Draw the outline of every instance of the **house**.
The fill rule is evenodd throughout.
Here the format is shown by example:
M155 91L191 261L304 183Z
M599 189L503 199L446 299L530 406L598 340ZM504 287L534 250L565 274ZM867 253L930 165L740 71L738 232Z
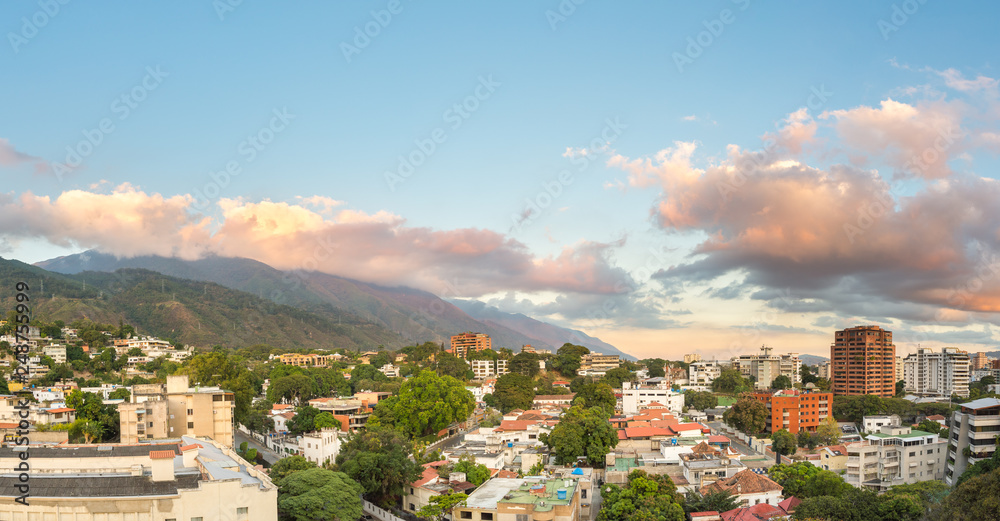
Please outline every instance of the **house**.
M848 452L845 445L832 445L818 448L820 458L817 465L824 470L829 470L839 473L846 470L848 458Z
M759 474L750 469L746 469L738 472L731 477L719 479L701 488L700 493L704 494L723 491L731 493L741 505L748 506L764 504L777 506L781 501L782 487L765 475Z
M290 411L273 415L272 418L274 421L274 431L279 433L288 432L288 422L294 417L296 413Z
M340 436L341 432L333 428L324 428L322 430L303 434L299 440L299 450L306 459L320 466L327 462L333 462L340 451L342 441Z
M575 396L575 393L568 393L570 394L558 395L538 395L534 397L533 405L537 406L542 405L549 405L570 406Z
M717 454L707 453L691 453L680 455L683 478L696 487L702 487L715 481L732 477L747 468L740 461Z
M527 521L580 521L580 493L578 482L574 480L552 479L530 477L525 479L497 478L489 480L470 494L464 504L455 508L453 516L456 521L499 521L504 519Z
M901 425L901 418L897 415L894 414L890 415L881 415L863 416L863 432L868 433L875 433L880 432L883 426L890 426L897 427Z

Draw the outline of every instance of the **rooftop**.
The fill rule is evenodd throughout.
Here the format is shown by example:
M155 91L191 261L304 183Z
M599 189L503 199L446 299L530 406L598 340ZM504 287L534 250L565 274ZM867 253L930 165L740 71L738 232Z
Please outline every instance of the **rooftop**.
M572 503L577 482L571 479L551 479L544 481L527 481L519 487L510 491L499 503L532 504L536 512L550 511L556 505L568 505ZM565 491L566 499L559 499L557 493L561 490Z
M507 494L512 490L521 486L526 480L518 478L495 478L485 482L466 499L466 505L470 508L491 510L496 508L497 503Z
M868 435L868 438L913 438L931 436L935 436L937 435L928 432L917 430L912 430L908 433L897 434L893 434L873 433Z

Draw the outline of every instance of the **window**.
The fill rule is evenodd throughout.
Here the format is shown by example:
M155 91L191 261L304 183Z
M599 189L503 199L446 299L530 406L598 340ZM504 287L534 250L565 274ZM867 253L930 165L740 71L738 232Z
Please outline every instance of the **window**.
M244 521L249 519L248 512L248 507L239 507L236 509L237 521Z
M586 499L587 497L587 492L584 488L584 490L581 490L581 499Z
M148 422L148 427L153 427L153 422Z
M411 487L410 489L410 493L411 495L415 493L414 490L415 489Z
M192 422L187 422L187 428L189 429L193 429L194 427L194 423Z
M472 512L470 511L461 511L460 516L461 519L472 519Z
M412 503L409 503L409 510L412 511L416 510L415 507L416 506Z
M190 521L203 521L203 517L192 517L191 516Z
M481 520L486 521L493 521L493 514L491 513L484 512L482 513L481 514Z
M187 409L187 415L193 415L194 412L193 409L189 409L191 408Z

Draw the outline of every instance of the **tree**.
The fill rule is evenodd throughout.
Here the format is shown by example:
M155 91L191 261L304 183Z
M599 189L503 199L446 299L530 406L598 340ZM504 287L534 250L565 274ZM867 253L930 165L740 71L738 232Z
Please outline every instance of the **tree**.
M838 443L841 436L841 431L839 426L833 416L828 416L820 422L813 437L813 438L817 445L833 445Z
M796 437L787 430L785 429L781 429L771 434L772 444L772 450L778 454L787 456L795 453L797 449L797 444Z
M435 368L438 375L443 376L449 376L456 379L464 381L471 378L471 370L469 365L465 360L447 352L442 352L436 357Z
M684 509L686 513L711 511L724 512L735 509L739 507L739 503L733 495L727 491L721 491L713 492L703 495L693 491L689 491L685 496Z
M71 425L69 432L69 437L78 438L82 437L87 444L100 440L104 432L104 426L96 420L86 419L76 419Z
M316 417L320 414L320 410L311 406L304 406L296 408L296 415L285 423L290 433L297 436L308 432L312 432L316 430L315 421Z
M279 378L272 381L267 391L267 396L268 400L274 403L282 403L299 404L310 399L317 397L314 379L302 374L296 374Z
M601 407L608 413L609 417L615 413L615 408L617 401L611 386L603 382L585 384L582 388L576 395L574 399L574 405L578 402L586 408L593 407Z
M344 473L331 471L319 468L312 468L292 473L278 482L278 507L284 518L300 521L328 520L335 521L354 521L360 518L362 514L361 494L363 490L359 484Z
M693 408L699 411L704 411L707 409L718 407L718 397L713 394L713 393L705 391L695 391L689 390L684 392L686 408Z
M771 383L771 388L776 390L781 389L791 389L793 386L791 379L786 375L780 375L773 379Z
M747 393L742 395L732 407L724 413L723 418L726 424L747 434L754 436L763 431L766 425L766 420L769 414L766 406L761 402L756 399L751 394Z
M453 471L458 472L466 473L466 480L478 487L483 483L490 478L490 470L485 465L477 463L473 457L469 455L463 455L453 467Z
M537 354L522 352L514 356L509 362L508 366L510 372L522 375L533 379L540 371L538 362L539 358Z
M958 484L952 492L944 499L940 508L934 509L928 519L933 519L937 521L994 521L1000 519L1000 493L1000 470L994 470L988 473L974 477Z
M462 493L451 493L432 496L429 504L418 510L417 515L424 518L429 518L443 520L445 516L450 514L455 507L464 503L469 495Z
M109 399L122 399L128 401L130 398L130 394L128 388L119 388L112 391L109 395Z
M905 380L898 380L895 385L895 397L902 398L905 394Z
M423 467L410 458L413 443L401 433L387 426L377 426L369 425L363 430L350 434L336 458L336 469L345 473L360 484L370 500L384 506L395 504L407 486L422 475Z
M723 369L718 377L712 383L712 390L719 393L734 394L747 390L751 387L749 381L743 377L738 369Z
M581 365L582 356L590 353L589 349L583 346L575 345L570 343L566 343L558 349L555 356L552 361L552 367L565 377L574 377L579 369Z
M515 409L529 409L533 402L535 394L534 391L534 384L531 378L517 373L512 372L498 378L494 388L493 396L497 406L504 414Z
M597 517L598 521L682 521L686 518L683 506L684 497L678 493L671 479L665 475L649 475L640 469L629 473L627 484L623 487L607 484L601 490L603 501L602 507Z
M434 372L424 370L416 377L408 379L402 386L396 399L389 401L384 405L380 403L376 410L379 420L393 425L402 432L413 437L421 437L437 433L454 422L464 422L472 412L475 406L475 399L461 381L449 376L440 376ZM391 416L391 423L386 421Z
M624 367L619 367L607 371L600 381L606 382L613 389L622 389L622 382L634 382L636 379L636 375Z
M371 357L370 361L370 365L378 369L393 362L393 358L389 352L382 351L375 355Z
M306 459L305 457L296 455L283 457L268 469L268 474L273 482L277 482L283 478L295 472L312 468L317 468L316 464Z
M376 368L369 364L358 364L351 372L350 382L352 387L353 392L356 392L370 389L366 389L359 387L357 383L367 380L375 382L383 382L388 381L388 378Z
M779 464L773 466L768 469L768 476L774 481L783 487L783 493L790 496L793 495L801 499L805 494L806 486L806 482L817 474L822 469L807 462L797 462L789 465Z
M648 371L650 378L663 377L665 376L665 371L664 369L666 364L664 360L659 358L651 358L643 361Z
M926 419L918 423L917 430L928 432L933 434L937 434L941 431L942 427L940 423L936 421L932 420L926 420Z
M563 416L560 421L547 436L543 435L541 441L551 448L556 457L557 464L575 463L579 457L585 457L588 463L596 467L602 467L607 453L618 444L617 430L612 427L609 421L610 415L601 407L585 408L575 404Z
M330 412L321 412L314 417L314 426L316 430L319 430L327 428L333 428L340 429L342 426L340 420L336 419Z
M797 443L799 447L803 447L807 448L811 450L817 446L817 442L814 436L809 432L802 428L797 435Z

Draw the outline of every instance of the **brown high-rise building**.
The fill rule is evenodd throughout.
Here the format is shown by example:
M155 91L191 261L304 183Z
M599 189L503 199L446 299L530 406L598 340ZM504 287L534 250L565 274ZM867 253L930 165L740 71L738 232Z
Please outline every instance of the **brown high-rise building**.
M859 326L835 332L835 341L831 347L831 376L832 390L835 395L862 395L869 394L885 397L892 397L895 393L896 360L895 347L892 341L892 333L877 326Z
M449 352L465 360L470 352L481 351L492 348L491 338L486 334L468 332L452 336L450 343Z

